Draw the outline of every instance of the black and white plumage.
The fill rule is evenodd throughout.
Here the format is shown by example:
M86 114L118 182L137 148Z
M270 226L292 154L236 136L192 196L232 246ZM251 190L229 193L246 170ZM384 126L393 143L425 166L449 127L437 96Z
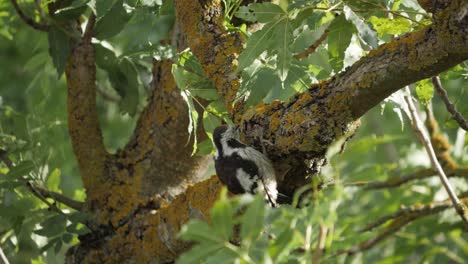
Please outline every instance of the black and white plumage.
M278 194L274 168L270 160L265 155L253 148L242 143L239 138L238 130L233 126L223 125L216 128L213 133L213 139L216 151L214 158L216 173L223 184L225 184L230 192L236 194L249 193L254 194L259 191L265 193L265 198L271 206L276 206L276 202Z

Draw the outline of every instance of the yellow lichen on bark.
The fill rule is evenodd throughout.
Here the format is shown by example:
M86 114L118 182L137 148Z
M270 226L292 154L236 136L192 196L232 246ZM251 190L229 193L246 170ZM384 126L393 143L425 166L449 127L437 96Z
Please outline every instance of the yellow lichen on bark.
M135 263L162 263L174 261L180 253L187 249L191 244L183 241L178 238L181 227L191 219L199 219L206 220L210 218L210 209L219 197L222 185L216 176L211 176L213 177L189 187L186 191L175 198L172 202L158 209L154 209L141 207L129 221L123 225L117 228L115 232L109 240L105 241L100 250L91 250L82 263L123 263L130 259Z
M208 77L214 84L219 93L223 98L229 113L234 116L234 109L233 105L240 85L239 75L234 71L237 67L237 58L241 51L243 41L239 34L227 32L223 24L223 15L222 4L220 0L205 1L179 0L175 2L177 19L188 41L191 50L198 59L202 65L204 70Z

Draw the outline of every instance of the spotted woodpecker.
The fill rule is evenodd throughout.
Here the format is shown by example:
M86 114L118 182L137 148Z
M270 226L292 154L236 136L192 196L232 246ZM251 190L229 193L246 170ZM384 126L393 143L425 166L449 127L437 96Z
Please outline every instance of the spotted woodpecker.
M271 162L265 155L253 148L242 143L239 138L239 134L238 129L234 126L222 125L214 129L213 135L213 139L216 151L214 158L216 172L221 182L226 185L230 192L236 194L249 193L254 194L259 191L264 193L266 201L272 206L275 207L277 203L277 184L275 176L275 172Z

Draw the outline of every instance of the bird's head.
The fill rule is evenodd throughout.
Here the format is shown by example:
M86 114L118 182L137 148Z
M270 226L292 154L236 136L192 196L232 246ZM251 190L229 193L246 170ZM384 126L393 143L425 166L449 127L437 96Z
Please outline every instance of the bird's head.
M213 141L217 142L221 142L222 139L228 140L229 139L235 139L239 140L240 136L239 135L239 127L230 125L223 124L223 125L216 127L213 133Z

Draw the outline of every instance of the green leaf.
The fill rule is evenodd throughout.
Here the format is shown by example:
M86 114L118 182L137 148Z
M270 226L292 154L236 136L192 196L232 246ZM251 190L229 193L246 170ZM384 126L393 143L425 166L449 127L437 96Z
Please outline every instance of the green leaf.
M69 20L74 19L78 17L84 13L87 9L89 5L87 5L90 0L74 0L69 6L62 8L58 10L54 13L54 18L56 18L62 20ZM100 2L102 1L97 1Z
M241 6L235 14L235 16L239 18L244 20L245 21L251 22L255 22L256 20L255 14L252 12L250 10L247 6Z
M291 44L293 39L293 30L288 19L283 19L281 23L279 23L275 30L275 35L276 41L275 50L277 53L277 69L280 80L283 82L287 77L289 69L292 59L292 53L290 49Z
M216 127L220 126L221 125L221 121L218 117L211 113L205 110L203 113L203 126L205 130L205 131L210 139L212 138L212 133Z
M12 168L10 170L7 175L7 178L12 180L20 177L27 176L35 167L34 163L33 162L29 160L25 160L20 163Z
M60 242L61 242L61 238L59 237L55 238L54 238L48 241L48 243L40 249L40 252L44 252L51 248L53 246Z
M189 115L189 123L188 127L189 139L190 141L190 137L192 134L194 138L192 155L196 154L197 148L197 135L196 135L198 120L198 113L194 106L192 97L191 96L189 91L181 91L181 95L183 99L186 103L188 107Z
M357 155L358 156L363 155L369 152L369 150L379 145L384 144L391 142L396 142L403 139L403 137L398 135L385 135L377 137L374 135L370 136L362 137L357 140L352 141L347 147L346 152L353 153L353 155Z
M263 52L268 49L275 44L276 40L275 39L275 27L282 21L278 19L278 21L266 24L261 30L257 31L250 36L247 41L246 47L240 55L238 59L238 66L237 71L240 71L252 64L255 59Z
M251 4L248 6L254 13L257 21L261 23L266 23L279 19L284 16L287 16L287 13L278 5L266 2L264 3L255 3Z
M118 71L118 61L117 57L113 48L108 42L103 41L101 42L93 43L94 49L95 47L96 61L97 65L101 68L106 70L107 71Z
M61 215L57 215L45 220L42 224L41 222L42 229L37 230L33 231L38 235L48 237L53 237L58 235L64 232L65 231L66 223L67 220L65 216Z
M227 242L231 237L234 226L234 210L231 204L227 198L227 191L224 187L221 193L221 197L215 204L211 210L212 223L213 227L217 234Z
M212 142L211 139L208 138L199 143L198 144L197 148L197 152L196 154L200 156L203 156L211 154L214 150L214 147Z
M204 262L205 258L206 258L214 254L223 248L223 244L216 244L218 243L213 244L203 243L204 244L197 245L195 246L187 252L181 255L177 262L179 264L205 263Z
M62 235L62 241L67 244L68 244L72 241L73 237L73 235L69 233L66 233Z
M179 64L184 67L183 68L200 76L204 76L204 71L202 66L196 57L189 51L185 51L180 54Z
M127 13L127 12L123 4L123 0L118 0L106 14L99 20L97 22L95 29L95 37L99 39L107 39L112 37L118 34L124 27L130 19L133 13Z
M281 83L278 76L270 77L271 81L276 84L271 86L271 88L269 92L263 100L266 103L270 103L274 101L274 100L287 101L295 94L302 91L306 90L309 86L312 81L311 77L307 68L302 65L299 65L297 60L293 58L289 71L288 76L284 82L283 86L282 88Z
M20 186L23 186L23 183L18 181L7 181L0 183L0 189L4 189L9 190L11 191Z
M252 203L250 203L242 219L242 223L241 230L240 234L242 239L245 240L255 241L261 233L263 229L263 225L265 212L265 207L264 198L260 195L256 195Z
M184 90L190 91L191 96L198 97L208 100L215 100L219 98L219 95L211 81L206 78L201 67L198 63L198 61L188 60L182 59L178 62L183 66L181 66L174 64L172 66L172 72L177 85L179 89Z
M330 23L326 23L314 30L308 26L305 27L297 37L294 41L291 48L294 53L299 53L305 50L313 44L317 42L322 35L324 34L325 30L329 27Z
M316 29L320 24L321 19L325 16L325 12L317 12L312 8L304 8L306 9L301 9L297 14L292 20L291 22L293 27L296 28L300 27L303 23L307 24L310 29Z
M55 244L54 251L55 255L56 254L61 250L63 244L62 240L58 240Z
M216 231L205 222L198 220L192 220L182 227L181 231L180 236L183 240L190 241L210 243L221 244L223 240L217 235Z
M61 77L64 71L67 60L70 54L70 42L68 37L64 31L66 30L52 25L48 31L49 53L52 59L54 67L55 67L59 78Z
M132 60L127 57L124 57L119 60L116 56L112 46L106 42L94 43L94 45L96 52L96 64L107 72L110 82L121 98L119 106L122 113L128 113L132 116L136 115L139 101L139 81L137 69Z
M418 81L416 84L416 93L417 95L419 100L425 105L427 105L432 98L434 94L434 88L430 80L429 79L425 79L425 80Z
M378 42L377 33L370 27L365 23L363 19L356 14L351 8L346 5L345 5L343 9L346 19L354 24L358 32L358 36L368 45L372 48L376 48L378 46Z
M98 20L108 13L118 0L108 0L104 1L96 1L95 5L96 13L96 17Z
M332 21L329 28L328 43L328 49L330 57L330 61L333 68L338 73L343 67L343 62L345 54L345 51L350 44L353 33L353 25L347 21L344 15L340 15Z
M224 247L209 255L203 263L208 264L230 263L236 263L235 260L239 258L237 252L233 252L233 250Z
M138 105L139 97L139 93L138 88L139 84L138 77L138 73L136 68L133 62L129 58L125 57L120 61L119 66L120 70L125 77L126 81L126 85L121 83L118 85L120 91L119 94L122 98L119 104L121 111L125 113L129 113L132 117L136 114Z
M222 100L217 100L212 102L206 107L207 111L208 111L214 114L218 117L222 117L226 123L232 123L229 119L226 106Z
M407 32L411 30L411 25L410 21L404 18L398 17L391 19L372 16L369 19L373 26L377 32L379 37L384 37L382 36L387 34L392 35L399 35L403 33Z
M54 191L59 191L59 186L61 177L61 171L57 168L55 168L49 175L47 178L47 180L46 185L49 190Z
M279 263L285 260L291 252L293 250L298 246L303 245L304 240L300 233L296 230L287 228L278 237L275 241L273 245L269 248L269 252L272 257L275 263Z
M68 215L68 219L73 223L85 223L89 218L90 217L86 214L82 212L75 212Z
M263 100L270 91L270 90L276 88L281 89L281 82L275 74L274 70L268 67L263 67L255 73L246 85L249 87L246 87L250 90L250 94L246 102L246 106L252 106L256 105Z

